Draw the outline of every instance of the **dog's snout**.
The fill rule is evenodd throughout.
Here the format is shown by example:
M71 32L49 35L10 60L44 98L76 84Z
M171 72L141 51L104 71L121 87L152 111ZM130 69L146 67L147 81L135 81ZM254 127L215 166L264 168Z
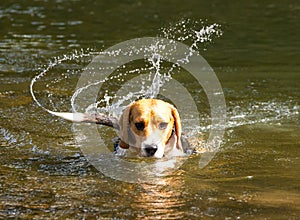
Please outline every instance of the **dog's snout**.
M148 157L149 155L149 157L154 155L157 150L157 146L155 145L146 145L145 148L144 148L147 155Z

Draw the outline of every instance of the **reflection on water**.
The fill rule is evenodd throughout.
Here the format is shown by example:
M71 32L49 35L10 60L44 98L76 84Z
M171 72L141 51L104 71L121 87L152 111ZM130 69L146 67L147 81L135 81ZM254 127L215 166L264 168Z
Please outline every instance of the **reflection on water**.
M184 182L181 176L174 175L176 176L164 178L158 185L152 185L142 184L140 192L133 198L132 203L132 208L138 210L139 210L136 217L146 219L154 219L152 218L161 219L180 219L184 217L184 211L183 207L185 204L183 199L182 201L182 197L184 186Z
M0 3L0 140L0 218L79 219L111 218L130 219L209 219L213 218L228 219L297 219L300 215L299 181L300 173L299 99L300 95L299 60L299 4L292 1L265 3L260 1L230 4L216 0L212 2L188 1L184 3L177 1L167 5L161 2L105 2L59 1L54 2L40 1L17 2L10 0ZM33 103L28 88L31 78L36 74L38 66L46 64L50 58L67 53L74 49L95 47L99 49L136 37L155 36L160 28L176 22L183 17L199 17L222 24L224 34L221 39L205 47L202 54L214 68L223 86L228 107L228 126L222 149L205 169L198 169L199 156L191 157L178 171L160 179L160 184L130 184L107 178L96 170L86 161L74 139L69 123L49 116ZM53 107L67 109L78 76L75 65L72 77L66 80L69 84L57 84L56 90L43 88L70 66L65 66L52 72L37 88L41 103L48 103L47 94L52 93L52 100L60 101L56 107L52 102ZM203 131L209 126L207 101L203 92L189 78L182 80L200 104L201 124ZM114 133L108 130L106 140L109 144Z

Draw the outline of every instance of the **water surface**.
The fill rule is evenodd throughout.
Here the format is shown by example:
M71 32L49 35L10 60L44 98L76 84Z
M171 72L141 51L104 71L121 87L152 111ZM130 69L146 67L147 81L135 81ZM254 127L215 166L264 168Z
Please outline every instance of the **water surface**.
M96 2L92 1L28 1L24 2L4 1L0 3L0 112L0 141L0 218L75 219L91 218L144 219L288 219L298 219L300 215L300 135L299 131L300 75L299 59L300 55L300 4L294 1L256 1L235 3L215 0L211 1L174 1L170 4L157 1ZM212 43L203 46L200 52L214 69L223 87L227 105L228 125L221 150L203 170L198 168L199 156L192 157L177 171L171 175L161 178L160 184L131 184L106 177L88 163L74 140L71 123L51 116L34 103L29 92L30 81L50 59L83 48L92 48L99 51L117 43L134 38L159 35L161 29L183 18L201 19L222 25L223 36ZM55 90L48 90L44 85L53 83L70 66L52 72L36 89L41 102L51 107L68 110L77 79L76 73ZM194 98L200 102L205 116L207 109L205 95L197 87L191 92ZM190 88L194 88L193 80L183 77L183 82ZM107 143L113 134L107 131ZM49 103L49 98L61 102ZM107 85L108 89L114 89L114 85Z

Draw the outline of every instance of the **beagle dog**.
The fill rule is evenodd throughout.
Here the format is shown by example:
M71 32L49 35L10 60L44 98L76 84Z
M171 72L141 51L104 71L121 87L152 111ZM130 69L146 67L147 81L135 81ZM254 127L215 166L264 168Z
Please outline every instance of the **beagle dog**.
M173 105L158 99L141 99L134 102L125 108L119 122L120 126L120 136L121 140L119 143L119 148L125 149L134 148L140 156L147 157L161 158L164 157L184 155L181 140L181 121L177 110Z

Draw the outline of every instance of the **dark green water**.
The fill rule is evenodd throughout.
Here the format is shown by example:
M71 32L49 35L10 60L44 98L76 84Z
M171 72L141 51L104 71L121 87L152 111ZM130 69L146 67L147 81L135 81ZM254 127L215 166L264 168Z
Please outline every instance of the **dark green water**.
M300 89L300 3L296 1L217 1L120 1L5 1L0 2L0 147L0 218L43 219L261 219L300 219L300 121L299 117ZM158 35L161 28L177 22L183 18L201 19L222 25L223 36L207 46L201 54L214 69L223 87L228 110L228 125L222 149L204 169L198 169L198 157L191 158L173 175L161 178L164 184L130 184L106 177L88 163L75 142L70 123L56 118L45 112L34 103L29 92L30 80L39 72L38 68L48 63L49 59L83 48L93 48L100 50L132 38ZM76 83L76 77L74 83L52 91L53 97L69 101ZM41 85L36 88L38 96L45 97L47 88ZM194 99L201 99L201 95L194 91ZM56 75L63 73L64 69L56 70ZM41 103L48 103L47 98L42 98ZM55 80L50 75L49 82Z

